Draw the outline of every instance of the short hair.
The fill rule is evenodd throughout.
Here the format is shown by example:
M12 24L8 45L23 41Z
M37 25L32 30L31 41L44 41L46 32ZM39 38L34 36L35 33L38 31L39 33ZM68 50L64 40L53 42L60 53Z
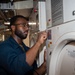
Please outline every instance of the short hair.
M17 16L13 16L10 20L10 26L14 25L18 18L23 18L28 21L29 19L28 18L21 15L15 15Z

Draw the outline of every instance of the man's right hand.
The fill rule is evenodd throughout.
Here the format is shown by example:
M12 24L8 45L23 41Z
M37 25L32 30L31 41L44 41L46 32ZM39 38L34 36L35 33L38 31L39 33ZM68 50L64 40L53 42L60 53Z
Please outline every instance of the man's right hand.
M40 43L38 44L43 44L47 37L47 32L46 31L42 31L38 33L37 43L38 42Z

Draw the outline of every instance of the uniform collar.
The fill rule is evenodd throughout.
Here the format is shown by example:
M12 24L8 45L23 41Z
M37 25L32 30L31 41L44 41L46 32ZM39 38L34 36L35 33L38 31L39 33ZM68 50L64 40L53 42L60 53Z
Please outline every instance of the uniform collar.
M18 48L19 46L19 45L11 35L9 38L9 39L12 44L14 48Z

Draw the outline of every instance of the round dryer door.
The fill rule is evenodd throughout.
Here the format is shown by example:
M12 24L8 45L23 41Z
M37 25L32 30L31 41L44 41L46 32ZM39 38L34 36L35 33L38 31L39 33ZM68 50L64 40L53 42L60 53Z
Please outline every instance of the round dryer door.
M75 75L75 42L71 42L71 43L66 44L61 50L56 61L55 72L54 70L55 73L53 74L58 75Z

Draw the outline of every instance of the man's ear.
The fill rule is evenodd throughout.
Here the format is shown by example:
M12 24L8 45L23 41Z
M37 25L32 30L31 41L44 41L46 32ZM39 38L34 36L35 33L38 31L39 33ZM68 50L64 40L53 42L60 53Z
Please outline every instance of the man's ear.
M11 27L12 32L13 31L15 31L15 26L13 24Z

